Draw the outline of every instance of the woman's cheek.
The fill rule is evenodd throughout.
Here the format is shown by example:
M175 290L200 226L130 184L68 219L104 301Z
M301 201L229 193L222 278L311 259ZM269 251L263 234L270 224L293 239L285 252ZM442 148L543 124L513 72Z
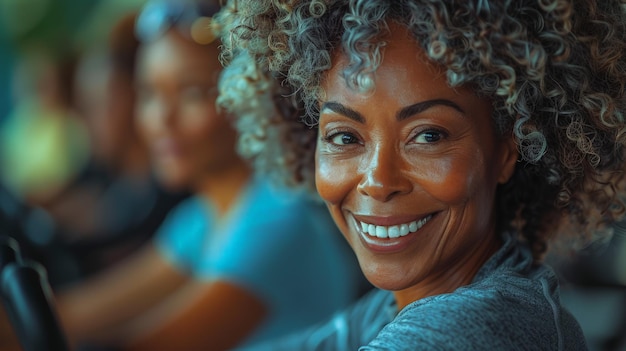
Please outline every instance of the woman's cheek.
M351 178L356 177L356 169L350 171L351 163L349 160L338 160L328 155L317 152L315 157L316 161L316 165L315 178L317 190L323 200L330 204L339 204L346 197L350 190Z
M416 171L421 173L414 178L420 179L421 186L432 196L442 202L450 204L454 204L464 202L472 192L472 184L476 184L474 180L475 176L469 168L469 164L467 159L458 159L442 158L437 160L433 160L417 168Z

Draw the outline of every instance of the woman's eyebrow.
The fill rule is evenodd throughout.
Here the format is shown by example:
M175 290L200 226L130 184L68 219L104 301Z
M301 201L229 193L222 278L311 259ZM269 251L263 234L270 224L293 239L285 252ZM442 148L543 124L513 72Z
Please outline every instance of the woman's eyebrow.
M419 102L414 104L403 108L396 114L396 120L400 121L404 120L412 116L420 113L432 107L437 105L441 105L451 107L464 114L465 112L459 105L450 100L444 99L435 99Z
M462 113L466 112L457 104L450 100L444 99L434 99L416 103L412 105L403 108L396 114L396 118L399 122L422 112L434 106L441 105L450 107ZM340 103L332 101L324 103L321 108L320 111L327 109L360 123L365 123L365 118L358 112Z
M357 122L361 123L365 123L365 119L360 113L345 106L337 102L330 101L324 103L321 108L320 112L327 109L351 119Z

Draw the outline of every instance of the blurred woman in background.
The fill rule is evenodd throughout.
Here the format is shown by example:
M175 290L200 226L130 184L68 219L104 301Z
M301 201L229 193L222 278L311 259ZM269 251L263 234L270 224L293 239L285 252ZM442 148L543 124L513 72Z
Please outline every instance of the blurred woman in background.
M81 51L75 76L75 103L78 112L84 119L91 142L91 160L79 179L73 185L73 191L52 214L66 230L65 239L70 243L85 275L91 274L133 251L154 234L169 211L184 197L186 192L168 192L153 178L147 149L134 124L135 96L134 81L136 56L139 44L134 35L134 25L138 8L129 7L109 29L96 26L99 15L108 13L105 7L95 9L95 17L90 21L96 29L89 27L81 41ZM104 29L105 35L98 31Z
M155 239L137 254L107 272L58 294L59 315L73 344L111 345L133 350L177 349L186 350L222 350L266 340L320 321L351 302L362 292L363 279L354 256L342 239L323 205L316 199L302 192L281 189L254 175L248 163L236 154L237 135L228 116L216 110L217 82L222 67L218 61L220 25L211 21L220 8L217 1L153 1L145 7L137 22L137 33L141 41L136 70L137 106L137 125L149 148L152 167L161 184L171 189L189 189L194 195L175 209L160 229ZM270 97L260 96L247 102L258 108L258 114L278 114Z
M105 2L93 9L92 13L66 41L74 43L71 53L64 61L48 59L26 61L20 75L19 90L23 96L36 87L38 99L28 98L22 104L21 113L7 124L7 137L2 139L5 161L2 173L7 177L0 185L0 215L6 219L3 229L20 243L25 256L40 262L46 267L51 285L55 288L84 278L131 253L154 234L169 211L185 194L165 192L152 176L147 151L134 126L134 69L136 52L139 44L134 35L134 14L141 8L139 4Z

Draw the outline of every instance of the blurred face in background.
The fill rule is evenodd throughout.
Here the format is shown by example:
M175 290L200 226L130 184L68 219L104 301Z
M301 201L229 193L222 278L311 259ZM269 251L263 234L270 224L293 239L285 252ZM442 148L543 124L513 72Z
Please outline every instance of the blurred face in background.
M115 69L105 51L99 51L84 56L79 63L76 75L76 104L79 111L85 118L86 124L90 134L92 150L93 154L97 161L111 166L121 159L131 138L135 138L133 131L134 99L134 86L131 74Z
M177 31L172 29L160 37L141 46L138 59L136 84L138 95L136 114L136 122L141 134L149 147L154 170L163 185L175 189L184 189L197 190L203 180L226 169L237 160L235 149L236 134L226 116L216 111L217 83L221 65L218 60L218 43L199 45L184 37Z

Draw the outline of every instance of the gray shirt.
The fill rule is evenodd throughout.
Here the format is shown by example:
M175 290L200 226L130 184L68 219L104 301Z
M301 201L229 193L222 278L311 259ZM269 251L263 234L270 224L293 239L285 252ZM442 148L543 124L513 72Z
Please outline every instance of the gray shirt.
M503 246L481 268L471 284L459 288L451 293L429 297L413 302L398 312L391 292L378 290L372 291L349 309L336 315L327 323L255 349L260 350L357 350L362 351L387 350L587 350L581 329L573 317L560 305L558 282L555 273L547 266L534 264L530 250L511 235L505 235Z

